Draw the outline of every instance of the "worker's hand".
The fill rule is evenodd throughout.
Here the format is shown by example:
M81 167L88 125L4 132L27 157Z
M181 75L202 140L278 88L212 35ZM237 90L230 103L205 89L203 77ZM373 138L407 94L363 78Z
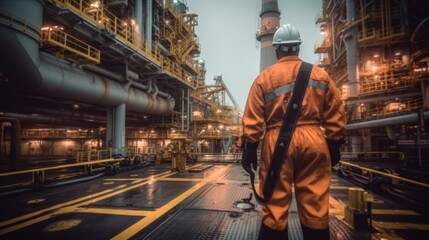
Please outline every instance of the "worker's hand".
M330 155L331 159L331 166L334 167L340 161L341 155L340 153L340 149L343 143L343 141L339 141L326 139Z
M255 170L256 170L258 165L257 162L257 150L259 142L253 143L245 141L244 144L243 148L242 161L242 167L248 172L250 172L252 168Z

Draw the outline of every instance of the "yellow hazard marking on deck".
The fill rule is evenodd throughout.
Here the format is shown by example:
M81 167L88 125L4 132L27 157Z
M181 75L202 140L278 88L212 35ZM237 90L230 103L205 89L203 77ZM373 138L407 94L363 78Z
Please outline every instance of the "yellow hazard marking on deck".
M357 187L347 186L332 186L331 184L330 189L341 190L347 190L351 188L355 188ZM361 189L360 187L359 189Z
M117 181L115 182L124 181L129 181L127 182L132 181L141 180L145 180L148 178L111 178L107 179L104 179L104 181L109 181L113 182Z
M410 223L404 222L375 222L376 226L381 228L388 229L393 230L391 229L402 230L420 230L429 231L429 224Z
M341 218L344 217L344 210L345 204L341 201L336 200L336 199L331 196L329 198L330 207L331 206L334 208L330 208L329 211L330 214L333 215L337 216L337 218Z
M160 177L166 177L175 174L170 172L166 172L151 176L146 178L147 182L143 182L138 184L129 186L130 187L124 188L128 185L121 185L114 188L110 189L83 197L63 203L31 213L11 219L6 221L0 222L0 227L10 225L17 222L23 221L29 218L35 217L50 211L54 211L50 214L47 214L22 223L11 226L11 227L0 230L0 235L15 231L20 229L42 221L46 220L59 214L67 213L72 212L78 207L96 202L124 192L141 186L150 183L154 179Z
M35 199L27 201L27 204L34 204L38 203L43 202L46 200L42 198L38 198L40 199Z
M53 232L67 230L75 227L79 225L82 221L83 220L77 219L70 219L68 220L64 220L55 222L46 226L43 230L47 232Z
M214 180L218 180L220 175L224 173L230 166L221 169L212 176L208 178L204 181L198 183L160 208L152 213L141 220L132 225L119 234L111 239L116 240L129 239L137 233L162 216L172 209L184 200L201 188L209 182Z
M101 208L80 208L80 207L73 210L74 212L85 213L107 214L111 215L136 216L142 217L147 216L147 215L152 213L153 211L130 210L125 209L121 209Z
M102 196L110 192L114 191L113 189L109 189L107 190L93 194L73 200L63 203L55 205L51 207L47 208L34 212L14 218L6 221L0 222L0 227L6 226L26 219L31 218L49 211L53 211L60 208L77 203L81 201L82 201L93 198L97 196ZM0 234L3 234L9 232L8 229L0 230ZM13 231L18 229L21 224L13 226L14 230ZM24 225L27 226L29 225Z
M412 210L396 209L372 209L372 214L381 215L404 215L413 216L420 215L420 214Z
M114 184L114 182L110 181L108 182L103 182L103 185L110 185Z

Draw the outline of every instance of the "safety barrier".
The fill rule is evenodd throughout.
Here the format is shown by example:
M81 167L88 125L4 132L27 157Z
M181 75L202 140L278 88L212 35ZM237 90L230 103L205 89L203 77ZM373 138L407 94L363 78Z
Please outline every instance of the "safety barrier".
M199 162L210 162L229 163L236 163L241 162L241 158L242 154L240 153L194 153L193 156L195 156L196 160Z
M423 97L418 99L412 99L414 100L396 102L388 103L385 106L373 107L369 109L364 109L357 111L350 115L349 121L360 120L365 120L376 119L389 116L398 115L402 113L410 112L414 112L419 109L426 107Z
M137 32L133 30L134 26L133 22L129 23L118 18L104 7L104 5L97 1L94 2L86 0L48 0L64 8L67 8L71 10L96 26L111 33L119 40L134 49L154 63L160 66L163 71L175 77L182 82L192 87L196 88L197 84L196 80L180 66L180 64L161 54L161 50L156 45L150 46L146 40ZM197 68L195 71L200 72Z
M70 169L78 167L84 167L83 174L90 175L96 170L95 166L101 164L103 170L105 165L115 165L120 164L121 161L130 161L130 157L122 157L122 155L129 156L135 156L130 150L117 148L113 149L109 148L110 149L94 150L81 150L76 152L76 163L59 165L60 166L54 166L39 168L8 172L4 173L0 173L0 179L5 179L6 177L10 177L18 179L19 183L10 184L6 186L4 185L4 181L1 181L0 189L14 185L28 185L28 181L33 186L39 186L44 184L46 179L46 173L58 170ZM31 175L30 181L27 176Z
M403 182L422 187L429 189L429 184L409 179L401 177L397 175L388 173L373 169L365 167L360 166L356 164L342 161L341 162L340 160L339 167L343 169L346 168L352 168L360 170L361 172L365 172L368 176L368 180L371 182L374 178L374 176L380 176L384 177L389 178L398 182ZM356 174L352 172L348 173L354 174Z
M395 151L383 151L381 152L341 152L341 154L342 158L347 159L355 159L359 160L367 158L376 159L388 159L392 160L393 159L402 161L405 160L405 156L403 152Z
M72 36L64 32L58 27L46 27L42 29L42 42L45 44L50 44L61 47L61 48L69 51L72 53L84 58L85 59L98 64L100 63L100 50L99 50ZM83 61L78 61L81 62Z

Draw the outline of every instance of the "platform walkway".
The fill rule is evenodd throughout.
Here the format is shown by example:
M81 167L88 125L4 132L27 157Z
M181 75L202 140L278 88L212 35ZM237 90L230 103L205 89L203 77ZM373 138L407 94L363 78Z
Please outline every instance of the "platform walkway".
M247 175L239 164L223 164L199 163L182 172L170 172L170 165L150 166L96 179L86 182L13 195L1 196L0 215L0 239L167 239L232 239L243 240L256 239L260 223L260 207L253 198L249 201L256 206L253 210L239 208L239 203L247 202L251 192ZM371 231L354 231L343 221L344 207L348 202L348 189L354 186L343 179L334 177L331 189L330 226L332 239L429 239L429 218L424 215L397 202L377 196L373 208L373 224L376 228ZM302 239L295 204L290 212L290 239Z

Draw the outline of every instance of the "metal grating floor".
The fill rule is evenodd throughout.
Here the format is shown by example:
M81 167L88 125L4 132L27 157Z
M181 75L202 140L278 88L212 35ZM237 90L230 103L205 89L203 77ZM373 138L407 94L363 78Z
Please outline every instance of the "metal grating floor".
M78 184L49 189L38 192L30 192L4 198L0 210L8 220L0 221L0 239L33 239L151 239L170 240L183 239L202 240L206 239L221 240L250 240L257 239L261 221L260 212L261 208L253 198L249 202L256 207L251 210L239 209L236 203L245 203L252 192L249 182L249 177L238 164L217 164L200 172L189 172L171 173L166 166L148 167L127 172ZM375 228L369 231L354 230L344 223L341 211L348 202L347 190L354 186L343 179L334 176L331 187L331 203L330 230L332 240L387 239L429 239L429 219L424 213L382 196L376 196L373 206L373 221ZM293 200L289 214L289 239L294 240L303 239L295 200ZM159 175L148 180L146 176Z

